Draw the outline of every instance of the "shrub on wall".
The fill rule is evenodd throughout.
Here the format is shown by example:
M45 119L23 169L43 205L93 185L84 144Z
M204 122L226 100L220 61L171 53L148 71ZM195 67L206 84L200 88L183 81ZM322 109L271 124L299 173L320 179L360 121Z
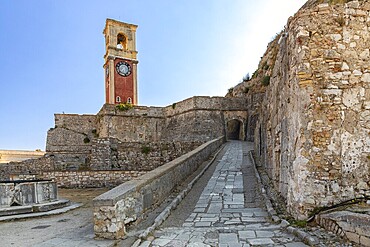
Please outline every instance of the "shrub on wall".
M129 103L122 103L117 105L116 104L116 108L121 111L125 111L129 110L133 108L133 105Z
M143 146L141 149L141 152L144 154L148 154L151 150L151 148L147 146Z
M262 83L264 86L268 86L270 83L270 76L265 76L262 81Z

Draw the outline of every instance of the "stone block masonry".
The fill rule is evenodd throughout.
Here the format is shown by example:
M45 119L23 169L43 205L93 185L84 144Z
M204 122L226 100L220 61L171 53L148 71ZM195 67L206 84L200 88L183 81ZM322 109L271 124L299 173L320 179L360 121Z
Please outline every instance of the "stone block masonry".
M14 162L0 165L0 180L35 178L40 179L54 179L60 187L68 188L101 187L113 187L142 175L149 171L154 169L192 150L201 145L201 142L160 142L146 143L122 142L113 138L99 138L92 141L92 152L87 155L87 159L77 163L81 156L74 157L69 153L52 153L38 159L28 160L21 162Z
M42 172L40 176L45 177L52 179L57 182L58 185L63 188L90 188L113 187L118 186L118 185L143 175L146 174L146 171L53 171L49 172Z
M370 196L370 79L370 5L370 1L351 1L345 4L331 4L310 0L295 16L290 18L285 28L269 45L252 80L237 86L231 96L244 96L247 91L247 97L263 94L256 112L258 116L257 126L254 133L257 159L261 165L265 166L275 187L286 200L288 209L296 218L305 219L314 208L329 206L358 197Z
M346 238L353 242L362 246L370 247L370 215L363 212L362 213L358 213L347 211L338 211L336 212L331 212L326 214L322 214L316 217L316 222L322 226L326 229Z
M11 177L25 177L30 175L40 178L55 178L59 185L65 187L88 187L113 186L143 174L138 172L143 172L152 170L192 150L203 143L226 134L228 121L235 120L240 121L240 127L236 130L243 139L245 135L245 125L248 121L247 107L250 105L247 99L237 98L211 97L193 97L166 107L153 107L137 106L123 112L113 105L105 104L97 115L59 114L55 114L55 126L48 131L46 149L46 155L39 159L17 163L3 164L0 168L0 178L5 180ZM91 181L87 181L87 176L91 176Z
M114 138L100 138L95 140L92 145L91 163L90 168L92 170L114 170L137 171L150 171L194 149L203 143L198 141L190 142L126 142L122 142Z
M123 238L126 234L126 225L130 223L139 221L146 212L165 200L174 188L197 169L200 164L207 159L211 154L217 150L224 141L224 136L220 138L207 142L194 150L162 166L157 168L138 178L123 184L99 196L93 200L94 208L94 230L96 237L100 238L117 239Z

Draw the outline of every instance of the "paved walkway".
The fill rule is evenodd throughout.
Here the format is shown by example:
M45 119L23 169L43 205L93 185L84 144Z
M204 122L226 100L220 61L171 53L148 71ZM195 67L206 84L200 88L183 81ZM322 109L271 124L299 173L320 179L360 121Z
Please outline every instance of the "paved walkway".
M139 246L143 247L156 246L177 247L185 246L192 247L212 246L227 247L268 246L273 246L298 247L306 245L299 241L292 235L284 232L282 228L278 225L268 222L267 217L267 213L263 207L261 207L255 192L257 191L252 163L247 154L253 148L252 143L244 142L234 141L227 143L225 147L226 151L221 160L219 160L213 175L204 189L198 201L189 217L187 218L181 227L164 228L159 230L154 233L154 238L150 237Z

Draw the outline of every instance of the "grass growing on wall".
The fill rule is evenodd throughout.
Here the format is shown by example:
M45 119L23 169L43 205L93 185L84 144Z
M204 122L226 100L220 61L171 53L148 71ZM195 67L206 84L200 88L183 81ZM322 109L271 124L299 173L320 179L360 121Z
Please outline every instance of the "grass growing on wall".
M270 76L265 76L262 81L262 83L264 86L268 86L270 83Z
M87 137L85 137L83 141L85 142L83 143L87 143L85 144L90 143L90 139Z
M129 110L133 108L133 105L129 103L122 103L117 105L116 104L116 108L121 111L125 111Z
M143 146L141 149L141 152L144 154L149 154L149 153L151 150L151 148L147 146Z

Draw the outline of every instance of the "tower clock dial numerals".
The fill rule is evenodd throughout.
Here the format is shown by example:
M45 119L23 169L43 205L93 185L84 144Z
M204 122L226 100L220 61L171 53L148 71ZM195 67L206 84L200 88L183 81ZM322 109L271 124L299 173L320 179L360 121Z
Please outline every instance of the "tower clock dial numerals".
M130 75L131 73L131 67L127 62L121 61L116 64L116 70L119 75L126 77Z

